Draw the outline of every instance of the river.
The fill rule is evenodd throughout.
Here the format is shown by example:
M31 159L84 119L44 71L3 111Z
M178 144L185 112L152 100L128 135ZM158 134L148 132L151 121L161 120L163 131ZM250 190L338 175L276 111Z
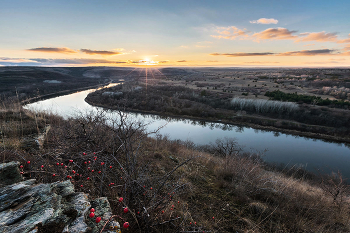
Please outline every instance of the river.
M163 119L157 116L146 114L128 113L128 115L134 119L141 120L149 124L147 130L152 131L161 126L167 125L159 131L160 134L167 135L171 139L190 140L197 144L207 144L213 142L218 138L231 137L237 139L238 144L242 146L245 151L262 151L267 150L263 157L266 162L283 163L289 166L302 166L308 170L315 172L318 168L322 173L339 170L345 177L350 178L350 146L343 143L338 143L326 142L322 140L303 137L299 137L271 131L264 131L246 127L240 127L218 123L202 122L184 119ZM26 105L25 108L37 111L42 111L53 112L66 118L90 112L95 112L102 109L88 104L83 100L89 93L95 91L95 89L91 89L71 94L40 101ZM114 111L110 111L110 117Z

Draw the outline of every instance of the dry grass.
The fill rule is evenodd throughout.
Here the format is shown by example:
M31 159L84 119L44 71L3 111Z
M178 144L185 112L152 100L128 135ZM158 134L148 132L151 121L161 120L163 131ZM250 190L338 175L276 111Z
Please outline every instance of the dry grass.
M32 115L32 124L41 121L52 125L43 147L29 152L1 147L1 157L2 161L19 160L24 166L23 170L25 178L36 178L41 182L50 182L69 179L67 175L72 176L71 180L77 190L89 193L92 197L107 196L116 214L120 214L122 210L118 198L124 196L123 205L129 207L130 213L121 216L129 221L133 232L191 232L195 231L214 232L349 232L349 203L347 185L341 184L341 198L334 199L334 192L328 192L340 187L337 182L322 182L308 181L268 170L257 155L237 153L221 157L196 149L192 143L171 141L166 137L159 136L152 138L144 134L142 125L125 120L123 124L114 123L114 129L107 125L102 112L100 115L91 115L66 121L56 117ZM26 164L28 160L32 161L30 165ZM72 169L80 175L73 174Z

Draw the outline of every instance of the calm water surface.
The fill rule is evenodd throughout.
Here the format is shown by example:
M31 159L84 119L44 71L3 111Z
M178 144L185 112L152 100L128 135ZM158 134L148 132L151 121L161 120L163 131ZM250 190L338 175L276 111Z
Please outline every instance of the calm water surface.
M160 130L159 134L168 135L170 139L190 140L197 144L207 144L214 141L218 138L228 137L232 137L236 138L239 144L247 151L262 151L266 150L264 158L267 162L284 163L290 166L297 165L303 166L312 171L316 169L320 169L326 172L340 170L344 176L350 178L350 151L349 146L342 143L335 143L325 142L321 140L302 137L297 137L276 132L269 132L246 127L241 127L217 123L201 122L183 119L163 119L157 116L132 113L128 113L129 116L135 119L150 123L147 128L148 131L152 131L166 124L166 126ZM75 116L80 113L101 111L101 108L91 106L84 101L85 97L96 89L92 89L63 96L53 98L26 105L25 108L34 110L45 111L50 111L66 118ZM111 111L110 116L113 116L113 111Z

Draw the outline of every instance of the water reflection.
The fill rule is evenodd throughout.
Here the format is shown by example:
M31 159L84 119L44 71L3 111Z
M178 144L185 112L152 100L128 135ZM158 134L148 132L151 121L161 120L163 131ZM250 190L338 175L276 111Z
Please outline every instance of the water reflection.
M308 164L308 169L312 170L316 168L325 168L337 171L340 170L345 176L350 178L350 148L350 144L338 143L330 142L326 140L316 139L309 140L309 138L261 129L254 129L247 127L226 124L215 122L209 122L185 119L183 118L172 118L164 116L128 112L128 116L135 120L141 120L148 124L148 131L153 131L164 125L167 125L158 132L163 135L169 135L169 139L177 140L190 141L196 144L208 144L215 141L218 138L237 138L239 145L247 145L244 149L248 151L251 147L258 151L268 150L265 154L264 159L269 162L283 163L291 165L298 164ZM49 99L26 105L25 108L42 111L51 111L66 118L75 116L79 112L96 112L103 109L91 106L84 101L85 97L95 89L93 89L72 94ZM107 115L115 117L115 111L111 110L105 110Z

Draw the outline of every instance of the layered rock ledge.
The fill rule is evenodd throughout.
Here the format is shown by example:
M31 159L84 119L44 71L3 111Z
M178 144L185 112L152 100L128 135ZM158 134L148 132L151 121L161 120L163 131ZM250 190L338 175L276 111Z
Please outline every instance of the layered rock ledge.
M88 217L90 208L94 207L98 215L107 220L112 216L110 205L107 198L101 197L90 202L88 194L80 192L75 192L74 187L70 180L46 184L38 183L33 179L23 181L18 168L19 162L12 162L4 164L0 164L0 232L23 233L27 232L34 233L39 233L48 232L52 233L59 232L79 233L90 232L100 232L100 230L105 223L104 221L97 223Z

